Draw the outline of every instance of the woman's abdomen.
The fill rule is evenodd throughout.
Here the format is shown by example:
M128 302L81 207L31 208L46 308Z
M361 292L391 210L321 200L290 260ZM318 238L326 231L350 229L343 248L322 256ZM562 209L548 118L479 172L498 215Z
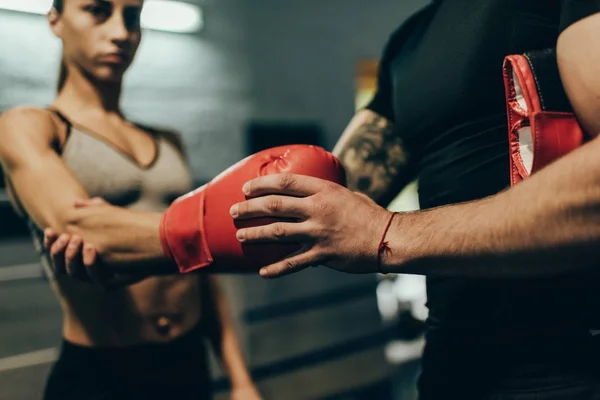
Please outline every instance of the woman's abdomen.
M196 275L149 277L133 285L112 291L105 291L104 289L68 278L58 278L55 284L64 313L64 338L73 343L85 346L128 346L145 343L168 342L182 335L200 323L201 315L201 304L200 277Z

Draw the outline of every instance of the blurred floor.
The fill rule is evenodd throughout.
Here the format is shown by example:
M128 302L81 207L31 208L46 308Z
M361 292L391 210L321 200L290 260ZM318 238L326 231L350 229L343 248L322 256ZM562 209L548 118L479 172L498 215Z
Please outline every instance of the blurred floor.
M39 400L45 381L45 377L56 355L56 348L60 339L60 323L61 315L57 302L46 281L42 276L42 270L38 264L34 249L28 238L0 240L0 400ZM395 382L396 399L411 400L415 398L413 383L418 370L418 361L398 367Z

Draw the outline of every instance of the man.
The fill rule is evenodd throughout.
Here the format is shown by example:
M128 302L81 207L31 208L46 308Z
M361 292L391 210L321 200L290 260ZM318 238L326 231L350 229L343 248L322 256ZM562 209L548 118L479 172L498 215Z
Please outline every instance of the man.
M347 273L399 273L427 275L429 317L420 388L422 399L460 398L497 399L600 399L600 373L595 365L600 348L592 330L600 328L597 261L600 241L600 162L597 156L600 146L600 52L600 1L591 0L540 1L530 0L440 0L419 11L391 36L381 60L378 92L370 104L356 115L334 150L347 169L349 189L314 178L289 174L265 176L248 182L243 189L249 200L232 206L231 214L237 221L259 217L285 217L287 221L238 230L237 237L241 243L278 242L303 243L301 250L260 270L262 276L272 278L299 271L307 266L322 265ZM579 122L591 140L510 189L506 105L501 65L507 55L556 47L560 79ZM421 211L395 215L382 208L413 178L418 179Z

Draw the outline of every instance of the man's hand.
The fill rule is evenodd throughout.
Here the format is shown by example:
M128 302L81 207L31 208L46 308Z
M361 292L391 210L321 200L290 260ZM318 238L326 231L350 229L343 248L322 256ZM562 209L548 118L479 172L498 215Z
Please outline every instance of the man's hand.
M262 217L282 218L281 222L238 230L237 239L243 243L278 242L300 243L303 247L300 251L281 261L261 269L260 274L264 277L276 277L299 271L309 266L324 265L340 271L352 273L368 273L377 272L378 246L391 213L380 207L367 197L330 182L312 177L288 174L262 176L245 184L243 190L248 200L231 207L231 216L238 220ZM298 222L282 222L291 220Z

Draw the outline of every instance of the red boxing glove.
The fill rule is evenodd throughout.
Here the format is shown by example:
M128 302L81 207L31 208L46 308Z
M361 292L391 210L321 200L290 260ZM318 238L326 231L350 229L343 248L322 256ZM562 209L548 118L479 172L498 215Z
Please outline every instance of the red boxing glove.
M574 114L562 85L554 48L520 55L510 55L505 58L503 68L506 96L509 132L510 174L511 187L584 143L584 134Z
M299 249L299 245L289 244L266 244L242 245L236 238L236 231L242 227L264 225L275 220L262 218L236 223L229 213L231 206L245 200L241 187L249 180L266 175L282 173L291 173L316 177L345 185L345 175L343 167L337 158L320 147L305 145L290 145L265 150L248 157L227 169L207 184L177 199L163 215L160 228L160 237L165 254L176 262L181 273L186 273L203 268L215 268L220 272L254 272L263 267L279 260Z

